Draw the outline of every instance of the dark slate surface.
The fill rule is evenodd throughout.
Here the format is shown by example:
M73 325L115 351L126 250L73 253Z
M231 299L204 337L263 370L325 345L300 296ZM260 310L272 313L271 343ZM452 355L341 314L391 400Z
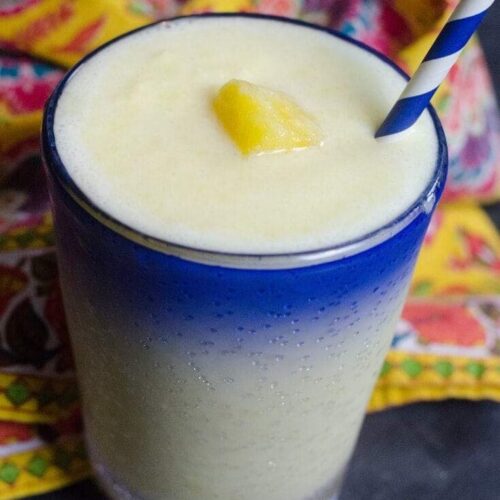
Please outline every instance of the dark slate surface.
M500 493L500 405L489 402L479 402L448 401L440 403L426 403L411 405L374 414L367 417L349 470L341 500L499 500ZM72 487L46 495L34 497L38 500L104 500L105 498L91 481L85 481Z
M370 415L366 418L355 453L350 466L341 500L500 500L500 405L488 402L446 401L448 402L415 404ZM481 28L480 34L498 94L500 89L500 2L495 3ZM32 497L33 500L101 500L105 498L91 481L85 481L71 487L45 495ZM500 226L500 204L488 208L490 215Z

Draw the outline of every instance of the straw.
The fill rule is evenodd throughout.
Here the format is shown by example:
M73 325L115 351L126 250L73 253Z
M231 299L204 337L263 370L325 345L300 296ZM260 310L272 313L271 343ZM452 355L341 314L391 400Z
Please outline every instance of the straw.
M401 95L374 136L379 138L399 133L407 129L413 125L428 105L432 97L457 59L461 51L477 28L484 16L487 10L495 0L462 0L445 25L422 62Z

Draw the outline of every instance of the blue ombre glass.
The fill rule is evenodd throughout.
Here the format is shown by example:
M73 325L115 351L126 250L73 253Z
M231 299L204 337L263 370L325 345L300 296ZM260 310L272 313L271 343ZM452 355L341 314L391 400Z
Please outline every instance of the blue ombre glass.
M53 204L61 280L83 401L88 448L97 476L110 495L117 498L231 500L242 499L291 500L334 498L337 494L373 387L407 291L415 261L433 210L443 190L447 166L447 154L444 134L434 111L430 108L439 145L434 174L428 186L415 203L393 221L371 233L342 245L288 255L234 255L188 248L149 237L102 212L77 188L58 156L53 129L55 108L67 81L85 62L86 58L65 77L48 102L43 123L43 149ZM328 32L360 47L402 74L389 60L372 50L337 33ZM266 17L277 22L294 23L306 29L322 29L302 22Z

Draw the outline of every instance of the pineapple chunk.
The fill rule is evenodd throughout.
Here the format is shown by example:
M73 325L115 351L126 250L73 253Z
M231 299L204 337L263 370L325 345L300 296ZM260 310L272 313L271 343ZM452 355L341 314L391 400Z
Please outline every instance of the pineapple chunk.
M247 155L252 154L269 153L307 148L321 144L322 135L320 129L311 116L305 112L285 94L241 80L231 80L222 87L214 98L213 105L215 113L228 134L243 154Z

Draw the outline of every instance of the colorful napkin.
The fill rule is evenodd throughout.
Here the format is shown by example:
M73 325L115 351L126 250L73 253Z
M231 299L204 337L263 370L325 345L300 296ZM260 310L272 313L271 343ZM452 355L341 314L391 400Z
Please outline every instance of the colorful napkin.
M95 47L117 35L158 18L210 11L248 11L296 17L338 29L380 50L411 72L422 58L456 1L446 0L190 0L183 2L164 0L13 0L0 3L0 96L0 500L44 492L78 480L90 474L82 440L78 396L58 281L51 219L39 153L39 128L43 104L67 68ZM450 397L500 400L500 236L478 203L500 199L499 117L487 69L477 40L471 41L434 99L449 139L450 173L444 198L431 223L412 284L411 292L372 398L369 411L420 400L437 400Z

